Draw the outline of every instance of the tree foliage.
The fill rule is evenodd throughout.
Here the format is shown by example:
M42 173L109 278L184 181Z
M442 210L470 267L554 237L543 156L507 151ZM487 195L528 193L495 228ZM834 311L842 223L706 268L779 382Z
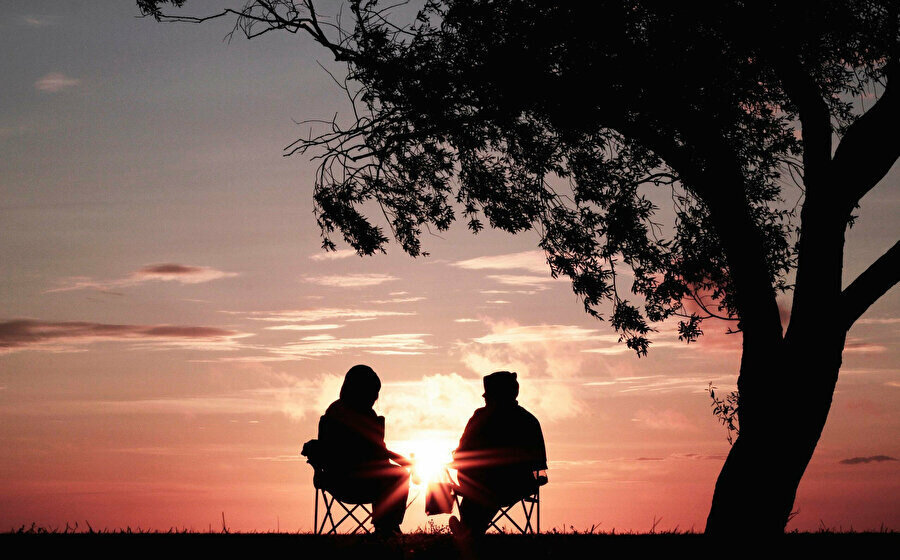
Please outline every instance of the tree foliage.
M587 312L600 318L600 303L612 301L611 323L638 354L646 354L651 323L680 315L679 337L691 342L701 334L700 322L707 317L741 318L728 256L720 235L722 221L745 221L744 242L757 247L771 289L788 290L791 270L796 266L794 204L783 199L785 184L802 183L804 146L797 132L802 114L792 88L813 87L824 101L833 133L844 134L857 117L853 99L884 92L885 74L897 48L897 5L889 2L728 2L692 7L676 3L428 0L410 23L402 26L386 7L374 0L349 2L352 22L345 27L318 14L312 2L250 1L235 13L237 27L250 37L277 29L308 32L346 64L354 117L347 127L331 122L329 130L291 145L290 153L311 152L320 162L313 199L325 249L333 249L336 233L363 255L381 251L392 236L410 256L421 255L423 230L445 230L460 216L474 233L487 225L513 233L536 229L553 275L569 277ZM658 209L646 196L648 188L669 188L676 218L673 232L656 222ZM623 265L634 274L630 297L614 279ZM373 202L381 209L391 233L365 213ZM157 1L139 0L142 12L163 19Z

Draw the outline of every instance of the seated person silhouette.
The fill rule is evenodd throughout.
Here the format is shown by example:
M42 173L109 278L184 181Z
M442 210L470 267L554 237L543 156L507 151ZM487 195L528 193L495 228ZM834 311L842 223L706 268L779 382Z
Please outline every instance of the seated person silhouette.
M318 422L318 471L325 478L318 483L340 500L353 503L373 503L372 520L376 534L399 534L409 490L409 474L405 468L391 462L392 460L401 465L409 465L409 461L402 456L387 449L384 439L384 416L378 416L372 408L379 395L381 382L374 370L367 365L355 365L346 373L338 399L329 406Z
M450 527L455 536L483 535L501 506L509 505L533 493L546 479L539 482L534 473L547 468L546 450L540 425L537 419L517 403L519 387L515 372L499 371L483 377L485 407L477 409L467 424L454 455L453 467L457 469L459 484L458 493L463 497L459 508L460 518L450 517Z

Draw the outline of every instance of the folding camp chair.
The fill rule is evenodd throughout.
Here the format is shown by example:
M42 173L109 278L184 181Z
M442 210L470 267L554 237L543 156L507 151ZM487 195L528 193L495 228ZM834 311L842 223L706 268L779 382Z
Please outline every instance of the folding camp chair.
M372 533L365 523L371 520L372 512L370 504L362 503L355 503L338 499L333 493L317 484L314 475L315 496L314 519L314 534L334 534L338 533L338 528L346 521L352 528L350 535L361 531L367 534ZM343 510L343 515L335 522L336 515L341 515L340 510L334 515L335 503ZM320 500L323 505L321 523L319 520ZM330 529L325 533L326 523L330 523ZM356 516L359 509L359 517Z
M517 500L501 505L497 513L489 524L488 529L493 528L497 531L503 533L504 531L499 524L506 518L522 534L540 534L540 487L548 483L548 477L535 471L535 485L532 493ZM521 524L513 517L517 505L521 505L523 517ZM456 505L459 511L461 496L457 491L454 496Z
M314 534L324 534L327 522L330 526L326 534L335 534L345 521L352 526L351 535L359 532L372 533L366 524L372 518L372 508L368 502L359 503L344 495L337 496L327 483L328 477L321 459L322 455L321 444L315 439L305 443L300 454L307 457L307 461L314 469L313 483L315 490L314 521ZM322 505L322 517L319 521L320 501ZM343 510L343 514L335 508L335 503ZM335 522L337 516L341 517Z

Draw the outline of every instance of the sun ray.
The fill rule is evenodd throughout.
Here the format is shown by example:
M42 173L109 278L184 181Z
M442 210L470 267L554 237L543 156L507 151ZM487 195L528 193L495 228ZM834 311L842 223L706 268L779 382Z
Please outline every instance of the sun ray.
M412 462L412 484L425 488L429 482L441 481L445 479L449 464L452 460L452 452L458 441L439 432L425 432L412 439L394 442L393 447L400 453L408 457Z

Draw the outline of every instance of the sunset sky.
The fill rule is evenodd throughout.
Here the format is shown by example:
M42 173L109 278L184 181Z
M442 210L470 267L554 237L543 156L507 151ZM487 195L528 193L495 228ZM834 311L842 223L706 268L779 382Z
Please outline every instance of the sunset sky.
M384 383L376 411L386 416L388 444L405 453L427 439L452 448L481 397L481 376L501 368L519 372L520 402L542 422L550 463L549 482L542 494L542 527L647 531L658 518L658 529L703 529L717 475L729 448L724 429L710 411L709 383L723 393L734 389L740 358L740 335L727 335L725 323L704 323L705 337L690 346L678 342L674 324L659 325L649 357L639 359L622 345L608 323L589 318L566 279L552 279L535 234L469 233L461 223L447 233L422 238L429 257L412 259L392 244L385 255L361 258L344 246L324 253L312 210L313 163L303 156L282 157L283 148L310 129L295 122L347 113L347 100L320 64L340 76L342 69L305 37L287 34L223 41L231 24L171 25L138 18L133 0L0 3L0 381L0 532L26 525L65 526L220 529L223 513L231 530L312 530L312 470L298 454L301 444L315 435L317 418L337 395L344 372L357 362L373 366ZM897 342L900 337L900 292L894 288L851 329L832 410L818 449L801 484L789 529L900 527L900 377ZM900 237L900 165L861 203L858 222L847 235L845 285ZM402 527L407 532L425 524L424 500L419 496ZM200 13L217 4L192 0L187 12ZM649 194L664 205L666 192Z

